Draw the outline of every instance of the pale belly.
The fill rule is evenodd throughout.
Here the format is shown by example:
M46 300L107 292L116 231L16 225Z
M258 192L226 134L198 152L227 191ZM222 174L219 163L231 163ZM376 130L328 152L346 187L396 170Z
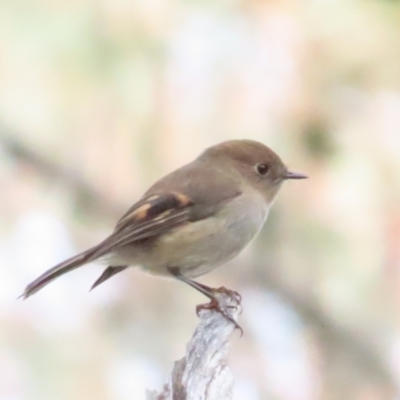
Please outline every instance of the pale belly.
M229 213L222 214L182 226L168 234L163 236L151 246L151 250L137 246L131 246L118 252L119 266L123 263L133 265L139 265L145 270L155 274L164 275L170 275L167 267L178 267L183 275L190 277L196 277L207 273L235 257L251 241L261 228L268 214L268 208L262 198L253 202L252 207L249 207L249 202L244 198L233 200L237 203Z

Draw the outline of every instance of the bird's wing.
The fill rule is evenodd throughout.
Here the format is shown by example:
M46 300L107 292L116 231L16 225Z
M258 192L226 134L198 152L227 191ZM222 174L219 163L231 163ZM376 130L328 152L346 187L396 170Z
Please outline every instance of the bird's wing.
M177 193L167 193L169 194L147 196L130 208L126 214L119 221L114 232L102 242L95 246L83 252L60 263L48 270L27 286L22 296L26 298L35 293L58 277L85 264L95 260L111 252L118 247L159 235L187 221L189 213L189 209L191 201L188 197Z
M92 256L96 258L110 252L114 249L121 246L158 236L188 221L190 216L190 209L193 203L189 197L180 193L174 192L147 196L132 206L124 216L119 220L113 233L100 244L97 250Z
M206 218L217 213L225 204L241 194L241 190L230 177L208 166L199 169L196 164L191 163L179 169L157 182L147 191L142 199L131 207L119 221L113 233L99 245L98 249L93 256L99 257L110 252L117 247L159 236L180 225Z

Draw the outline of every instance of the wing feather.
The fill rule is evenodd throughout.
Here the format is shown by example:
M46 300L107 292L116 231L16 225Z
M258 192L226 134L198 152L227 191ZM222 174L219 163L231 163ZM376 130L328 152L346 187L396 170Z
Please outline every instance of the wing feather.
M189 210L180 210L171 213L169 216L159 218L155 217L147 221L135 221L130 224L125 226L124 229L115 232L102 242L96 253L95 252L94 257L99 257L110 252L116 247L128 245L132 243L151 238L162 234L177 226L181 225L189 220Z

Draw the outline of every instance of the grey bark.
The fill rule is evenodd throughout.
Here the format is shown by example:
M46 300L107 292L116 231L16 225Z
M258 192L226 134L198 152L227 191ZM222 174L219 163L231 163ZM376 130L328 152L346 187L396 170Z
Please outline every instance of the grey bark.
M227 364L227 358L229 350L229 338L235 329L235 325L219 312L214 309L201 309L198 314L200 321L190 341L187 345L185 357L175 363L168 382L161 392L153 391L147 391L146 400L231 400L233 395L234 379L232 373ZM221 307L236 321L241 311L240 296L225 292L215 294Z

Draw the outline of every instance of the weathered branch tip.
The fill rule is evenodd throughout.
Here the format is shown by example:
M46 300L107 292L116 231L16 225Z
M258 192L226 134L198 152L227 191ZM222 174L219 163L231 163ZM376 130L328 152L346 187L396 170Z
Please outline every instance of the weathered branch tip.
M241 297L235 292L229 290L221 289L216 291L215 296L218 302L218 308L224 312L222 314L217 308L198 307L198 314L200 321L190 341L187 345L185 357L175 363L168 382L161 392L153 391L147 391L145 400L232 400L234 382L234 378L227 364L227 359L229 348L229 338L237 327L235 323L241 311Z

